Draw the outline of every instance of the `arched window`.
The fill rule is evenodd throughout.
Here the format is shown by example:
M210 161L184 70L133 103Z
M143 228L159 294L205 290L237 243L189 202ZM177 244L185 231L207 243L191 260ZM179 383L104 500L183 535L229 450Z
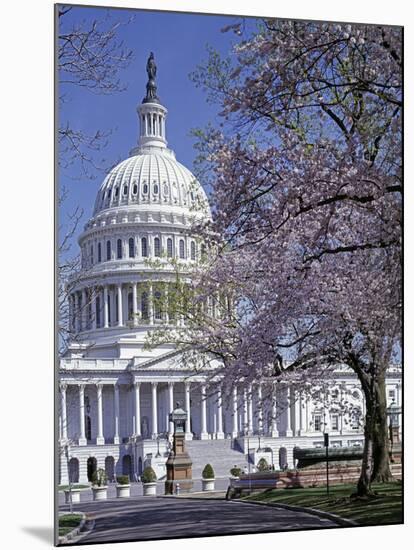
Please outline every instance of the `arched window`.
M113 456L107 456L105 459L105 470L107 477L110 481L115 481L115 461Z
M158 291L157 290L154 294L154 316L156 320L161 320L162 318L161 296L161 293Z
M153 190L154 194L158 194L159 189L157 184L154 184L154 186Z
M128 190L128 186L126 185L124 185L123 190L123 194L124 196L127 195Z
M117 259L122 259L122 241L123 240L119 239L117 241Z
M154 256L159 257L160 257L161 253L160 239L157 236L154 240Z
M191 260L196 260L196 246L194 241L192 241L191 244Z
M148 185L145 183L143 186L143 193L146 194L148 193Z
M168 238L167 241L167 256L169 257L173 257L173 242L171 238Z
M78 483L79 481L79 460L76 458L72 457L69 462L69 481L72 483Z
M108 240L106 244L106 257L107 261L111 260L111 242Z
M123 475L128 475L131 479L133 474L132 469L132 462L131 455L127 454L126 456L125 454L122 460L122 471Z
M148 255L147 239L148 238L144 237L141 240L141 253L142 257L147 257Z
M115 197L118 197L119 192L119 188L117 186L115 189Z
M130 237L132 238L129 238L129 257L131 258L135 257L135 249L134 238Z
M91 245L90 252L90 262L92 266L94 262L94 256L93 258L94 254L93 245Z
M184 240L182 239L180 239L179 244L179 255L181 259L185 259L185 247Z
M102 250L101 243L98 243L98 262L101 262L102 260Z
M141 296L141 311L142 319L148 319L148 296L146 292L143 292Z
M93 476L95 472L97 469L97 459L94 457L89 457L87 461L87 475L88 481L92 481L93 480ZM89 425L90 423L90 417L86 417L89 418Z
M119 309L118 308L118 295L116 292L115 299L115 323L118 323L119 319L118 314Z
M137 190L138 190L137 184L134 184L133 187L133 194L135 195L137 194Z

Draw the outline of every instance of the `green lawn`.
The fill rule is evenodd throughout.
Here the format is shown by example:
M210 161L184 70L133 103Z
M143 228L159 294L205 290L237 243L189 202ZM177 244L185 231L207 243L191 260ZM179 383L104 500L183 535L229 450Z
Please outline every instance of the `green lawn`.
M362 525L393 524L403 522L402 507L402 484L397 482L382 484L373 484L372 488L377 493L376 497L366 500L350 499L351 493L355 491L355 485L347 484L330 487L330 495L328 499L326 492L326 487L294 489L279 489L253 494L244 498L243 500L282 503L319 509L338 515L344 518L351 519Z
M77 527L80 523L82 519L82 514L66 514L59 517L59 536L63 536Z
M89 485L75 484L73 486L72 484L72 489L87 489L90 487ZM59 491L69 490L69 485L59 485L58 488Z

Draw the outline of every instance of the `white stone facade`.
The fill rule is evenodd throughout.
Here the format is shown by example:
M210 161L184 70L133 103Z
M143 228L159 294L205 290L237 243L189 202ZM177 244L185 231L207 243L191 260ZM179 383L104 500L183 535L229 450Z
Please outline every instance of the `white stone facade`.
M187 169L176 161L174 153L166 147L166 109L158 103L147 102L138 107L140 130L138 146L132 150L129 157L110 172L99 189L93 214L79 238L82 257L82 270L71 280L69 302L72 340L60 364L59 440L62 451L67 450L68 457L60 453L60 483L68 482L68 460L72 481L87 482L93 467L105 468L110 478L117 474L128 473L134 480L149 461L154 466L159 476L163 475L169 436L173 430L167 418L177 400L189 412L185 435L188 440L211 440L214 454L213 440L232 439L243 454L265 446L275 466L293 465L292 451L294 446L309 447L322 445L325 423L334 444L348 446L362 443L362 425L354 423L341 406L341 395L331 394L329 412L286 386L278 384L274 389L272 398L262 401L263 392L269 393L269 382L247 388L233 388L231 395L222 395L219 387L212 395L202 375L196 375L186 370L172 345L163 345L150 352L144 348L146 336L160 326L182 324L183 320L173 316L168 307L157 307L155 298L162 297L166 305L175 274L169 264L171 257L184 264L195 262L201 253L200 242L188 232L194 216L209 216L207 198L201 186ZM362 394L354 377L347 371L342 370L338 372L338 387L347 387L363 413ZM401 372L390 368L387 388L389 400L401 405Z

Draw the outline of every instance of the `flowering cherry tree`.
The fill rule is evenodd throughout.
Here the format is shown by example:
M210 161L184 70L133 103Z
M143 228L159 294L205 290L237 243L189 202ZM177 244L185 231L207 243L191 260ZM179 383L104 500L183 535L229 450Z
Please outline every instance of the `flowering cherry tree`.
M177 337L184 345L190 344L221 359L223 382L229 389L235 381L251 382L265 376L289 377L297 383L307 383L311 371L327 378L334 365L343 364L354 370L360 381L366 403L364 459L357 494L369 494L371 482L390 479L384 374L398 349L401 332L401 140L402 76L401 29L363 25L264 20L253 33L246 33L243 22L223 30L236 32L236 44L227 60L210 50L209 60L192 75L194 82L206 90L210 101L220 104L221 125L197 131L201 179L211 187L213 219L198 229L209 250L208 259L193 273L190 322Z

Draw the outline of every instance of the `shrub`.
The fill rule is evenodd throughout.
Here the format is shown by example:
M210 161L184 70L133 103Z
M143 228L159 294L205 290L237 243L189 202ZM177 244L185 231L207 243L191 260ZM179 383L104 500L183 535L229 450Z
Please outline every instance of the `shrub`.
M240 477L241 473L241 468L234 466L234 467L230 469L230 474L234 477Z
M144 483L150 483L154 482L158 479L154 470L151 466L147 466L144 470L141 476L141 481Z
M130 482L129 475L119 475L121 476L117 476L117 483L120 485L128 485Z
M269 470L269 466L267 461L263 456L259 461L257 465L257 470L261 472L267 471Z
M105 470L101 468L98 468L93 474L92 478L92 482L94 486L101 487L106 485L107 481L107 476Z
M204 468L202 472L202 475L203 479L212 479L215 477L213 467L209 464L207 464Z

